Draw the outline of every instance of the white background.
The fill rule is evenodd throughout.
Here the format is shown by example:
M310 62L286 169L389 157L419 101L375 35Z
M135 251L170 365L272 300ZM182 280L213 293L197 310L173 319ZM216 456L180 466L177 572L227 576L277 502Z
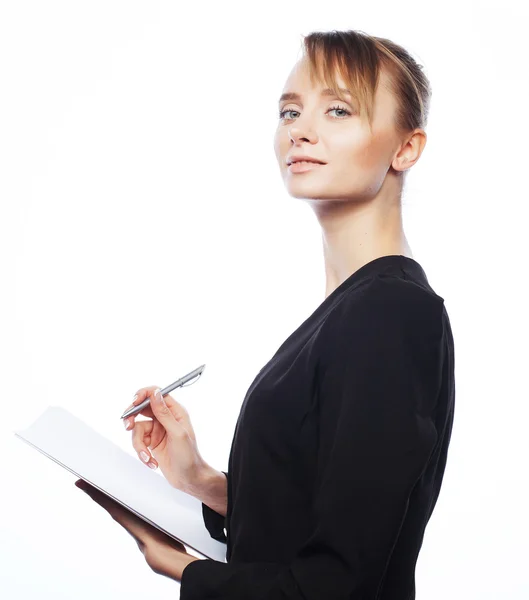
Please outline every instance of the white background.
M65 600L178 597L179 583L152 573L131 537L73 483L77 478L15 437L13 431L25 428L50 405L61 405L136 457L119 417L139 387L168 384L201 364L208 365L201 379L176 395L190 411L203 457L218 469L226 469L235 422L248 385L281 344L324 300L325 282L319 224L307 204L286 194L273 151L277 101L287 76L297 58L302 36L314 30L357 29L402 43L424 65L433 89L427 148L408 176L404 199L404 227L414 255L448 309L456 344L456 415L443 486L423 542L416 573L418 600L521 600L527 598L528 517L527 268L528 51L524 38L528 21L527 2L394 3L312 2L244 2L34 1L3 1L0 6L1 385L2 389L0 567L2 597Z

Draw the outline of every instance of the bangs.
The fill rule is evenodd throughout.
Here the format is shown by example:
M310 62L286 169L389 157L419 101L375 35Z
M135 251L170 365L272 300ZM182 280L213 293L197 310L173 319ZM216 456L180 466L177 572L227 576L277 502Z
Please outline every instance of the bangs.
M352 103L363 121L368 123L370 130L372 126L375 93L379 77L380 67L380 60L378 54L360 37L353 38L354 44L351 39L343 40L337 31L334 36L328 33L320 35L314 33L304 39L304 55L308 60L310 79L313 86L319 84L332 89L340 100ZM346 87L352 95L351 100L339 91L338 77L344 81Z
M381 71L385 74L384 84L395 99L396 105L394 124L397 131L404 136L418 128L426 128L432 90L423 68L405 48L386 38L372 36L362 31L349 30L345 31L333 30L331 31L315 31L303 37L302 49L303 59L307 60L312 86L319 84L331 89L342 101L349 101L340 92L337 79L341 78L352 95L352 104L363 122L368 124L372 132L375 93L380 81Z

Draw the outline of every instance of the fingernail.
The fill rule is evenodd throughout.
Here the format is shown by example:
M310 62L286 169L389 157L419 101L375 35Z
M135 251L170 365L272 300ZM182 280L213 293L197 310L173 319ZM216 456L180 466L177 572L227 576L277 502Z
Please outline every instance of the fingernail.
M165 400L162 395L160 390L159 388L156 392L156 396L159 402L160 401L164 407L166 404Z
M144 451L140 451L140 455L141 457L144 462L148 462L150 458L148 454Z
M138 394L135 394L134 398L133 396L133 403L135 402L138 397Z
M149 462L148 465L151 469L155 470L157 468L155 464L151 462Z
M130 420L127 418L123 421L125 429L128 430L128 429L130 425Z

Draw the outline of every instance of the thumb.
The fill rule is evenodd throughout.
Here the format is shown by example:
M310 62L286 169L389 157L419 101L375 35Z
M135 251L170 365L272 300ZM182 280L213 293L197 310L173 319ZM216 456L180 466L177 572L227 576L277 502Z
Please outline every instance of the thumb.
M177 431L179 424L170 409L165 402L161 394L160 388L156 388L152 393L150 405L154 415L156 418L168 432L173 432Z

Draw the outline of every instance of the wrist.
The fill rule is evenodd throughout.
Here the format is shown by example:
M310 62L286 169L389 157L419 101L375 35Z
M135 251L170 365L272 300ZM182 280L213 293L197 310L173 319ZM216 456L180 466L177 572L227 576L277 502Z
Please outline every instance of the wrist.
M226 516L227 498L227 478L224 472L216 470L205 462L203 469L197 475L196 479L190 487L188 493L207 505L215 511Z
M187 554L181 554L179 561L179 572L180 580L184 569L190 564L195 561L202 560L197 557Z
M165 573L166 576L176 581L181 583L183 577L183 573L186 567L190 564L195 561L200 560L199 558L185 554L179 553L178 558L173 558L171 566L169 571Z
M195 470L193 477L188 482L185 492L190 495L200 499L204 493L205 489L207 488L215 470L207 463L203 462L201 466Z
M146 543L143 553L148 564L155 573L168 577L177 581L181 581L183 571L190 563L200 559L174 547L165 545Z

